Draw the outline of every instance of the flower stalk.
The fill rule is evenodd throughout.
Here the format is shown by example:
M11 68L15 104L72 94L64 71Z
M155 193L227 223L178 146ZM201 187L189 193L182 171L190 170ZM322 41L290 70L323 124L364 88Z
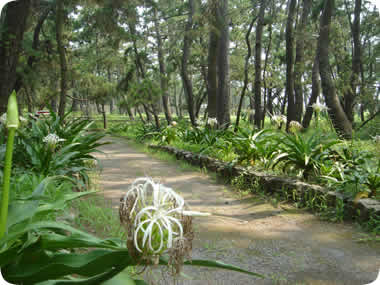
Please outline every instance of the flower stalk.
M7 120L6 125L8 129L8 136L7 140L6 149L4 169L3 183L2 194L1 206L0 219L0 239L3 237L6 231L7 220L8 212L9 198L10 180L12 164L13 149L16 130L19 125L18 111L16 95L15 90L9 98L8 103L7 116Z

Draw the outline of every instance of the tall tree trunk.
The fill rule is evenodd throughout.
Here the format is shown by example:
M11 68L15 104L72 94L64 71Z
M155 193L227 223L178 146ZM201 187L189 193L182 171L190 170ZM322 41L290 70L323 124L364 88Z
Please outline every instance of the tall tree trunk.
M107 121L105 108L105 104L103 102L101 105L102 116L103 118L103 123L104 129L107 129Z
M345 113L335 92L335 86L330 72L329 59L329 37L332 14L334 9L335 1L333 0L326 0L324 6L320 24L320 34L318 43L319 47L318 48L319 52L318 56L319 60L319 65L322 87L324 97L328 108L328 112L335 129L339 135L347 139L351 139L352 135L352 126Z
M355 99L357 96L357 88L359 85L360 77L361 55L360 32L360 16L362 1L360 0L355 0L354 21L352 25L353 48L352 59L352 69L350 81L350 87L344 96L344 110L347 116L348 120L352 123L354 122L354 115L353 111Z
M189 8L188 21L186 25L184 38L183 53L181 63L181 75L183 83L184 91L186 96L187 102L188 112L190 117L191 123L194 127L196 124L194 110L194 97L192 83L190 77L189 79L188 71L187 67L190 54L190 50L191 40L190 31L192 30L193 22L193 16L195 11L194 2L193 0L189 0L188 4Z
M247 54L245 58L244 75L244 81L242 91L240 97L236 118L235 129L234 127L234 132L237 132L240 120L241 111L243 103L244 98L248 84L248 74L249 60L251 56L252 51L249 38L255 21L256 21L257 17L254 17L251 22L245 36L245 39L247 47Z
M304 128L308 128L310 124L314 110L312 107L313 104L316 103L320 93L321 85L319 77L320 77L319 72L319 61L318 56L319 52L317 50L313 65L312 72L312 91L306 110L302 123L302 124Z
M2 12L5 13L3 24L0 31L0 75L0 114L5 113L6 112L8 99L15 86L16 78L16 73L24 32L26 29L26 23L30 8L30 0L21 0L17 1L12 1L5 6Z
M303 0L303 6L302 11L301 20L297 27L296 52L295 64L294 75L294 88L295 110L295 115L296 121L301 122L302 115L303 111L303 96L304 98L303 89L302 78L304 71L304 60L305 38L305 33L307 25L308 20L308 16L310 12L311 6L311 0Z
M262 81L261 59L262 49L262 36L264 23L265 7L265 0L260 0L260 7L257 26L256 27L255 55L255 71L254 94L255 111L254 120L254 124L257 129L261 129L262 107L261 89Z
M287 119L286 130L288 130L289 124L292 121L296 121L297 118L294 94L294 54L293 56L294 50L294 37L293 32L294 20L296 9L296 4L297 0L289 0L289 8L286 29L286 61L287 65L286 72L286 94L288 106L287 111Z
M217 118L219 127L226 128L230 125L230 92L229 69L229 27L228 4L228 0L220 0L220 5L218 11L218 19L220 36L219 40L218 49L218 63L217 69L218 79L218 85Z
M60 84L61 88L60 93L60 100L59 104L58 115L62 118L65 113L66 102L67 82L67 65L65 53L65 49L62 36L63 35L64 15L64 11L63 0L59 1L56 1L56 34L57 46L59 55L61 70L61 79Z
M172 118L169 104L168 89L168 80L164 59L160 29L159 28L159 24L157 16L157 9L155 6L153 9L154 17L154 21L157 40L158 59L159 63L160 75L160 83L162 94L162 100L165 116L168 123L169 125L172 121Z
M220 36L218 29L217 17L218 1L220 0L209 0L209 5L212 12L211 19L211 23L209 35L208 63L208 85L209 89L208 98L208 107L207 109L209 118L217 118L217 88L218 90L217 83L217 66L219 38Z
M40 43L39 36L42 29L42 27L50 12L53 10L54 6L49 5L42 13L38 21L34 30L32 47L33 51L37 52L39 48ZM28 57L27 63L28 69L26 70L27 74L30 74L30 72L33 72L33 66L34 64L37 60L36 56L33 54ZM22 88L23 84L23 77L21 74L17 74L17 78L14 89L17 92Z
M272 86L271 88L272 83L270 81L269 84L269 89L267 86L267 71L268 61L270 56L272 44L272 25L273 24L269 23L268 28L268 34L269 32L268 39L268 43L267 47L265 51L265 57L263 73L264 96L264 104L263 111L261 119L261 124L263 129L264 128L265 122L265 118L268 107L268 103L273 104L273 102L271 98L272 94ZM273 105L271 108L272 112L273 110Z

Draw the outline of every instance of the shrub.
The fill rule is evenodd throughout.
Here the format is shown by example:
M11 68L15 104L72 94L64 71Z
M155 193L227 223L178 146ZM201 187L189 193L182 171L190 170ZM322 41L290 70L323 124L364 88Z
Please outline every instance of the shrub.
M324 162L330 158L331 154L331 147L339 143L339 140L328 140L325 142L323 136L311 136L307 139L300 135L286 134L277 138L279 153L273 158L272 163L273 168L280 163L283 163L282 170L286 172L290 168L294 169L306 179L312 174L317 175L320 173L320 169Z

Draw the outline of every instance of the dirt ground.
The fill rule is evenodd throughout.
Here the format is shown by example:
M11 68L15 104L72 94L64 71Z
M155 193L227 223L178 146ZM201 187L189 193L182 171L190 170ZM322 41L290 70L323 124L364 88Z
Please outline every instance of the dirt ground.
M131 147L125 139L107 137L113 143L102 147L103 154L97 154L102 172L100 180L103 195L112 201L114 206L118 207L119 199L136 177L148 176L172 188L182 195L193 210L213 213L212 216L195 218L195 236L192 258L216 259L267 276L265 280L229 271L188 266L184 268L185 275L178 280L174 280L167 274L161 274L159 270L151 270L146 276L151 284L292 284L348 284L359 285L371 283L377 276L380 266L380 245L372 243L359 243L355 241L362 234L354 225L329 223L321 220L307 212L294 209L290 206L282 207L275 207L254 196L241 198L228 186L216 183L215 179L197 171L183 169L179 162L160 161Z

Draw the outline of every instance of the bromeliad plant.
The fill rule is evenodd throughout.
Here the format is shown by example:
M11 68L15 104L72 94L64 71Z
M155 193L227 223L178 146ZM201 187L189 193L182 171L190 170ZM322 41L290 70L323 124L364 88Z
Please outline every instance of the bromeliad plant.
M278 155L276 155L272 161L272 168L276 167L280 163L282 163L282 170L285 171L291 167L294 169L306 179L313 174L318 175L321 167L325 161L329 159L331 155L331 147L339 143L339 140L327 140L322 142L323 138L317 135L305 138L300 134L294 135L290 134L286 134L278 138Z
M238 163L244 163L250 165L254 165L258 159L261 161L265 167L267 167L271 157L276 149L276 145L274 142L274 135L270 129L263 130L259 131L252 131L245 129L239 128L238 136L232 139L234 150L238 156Z

